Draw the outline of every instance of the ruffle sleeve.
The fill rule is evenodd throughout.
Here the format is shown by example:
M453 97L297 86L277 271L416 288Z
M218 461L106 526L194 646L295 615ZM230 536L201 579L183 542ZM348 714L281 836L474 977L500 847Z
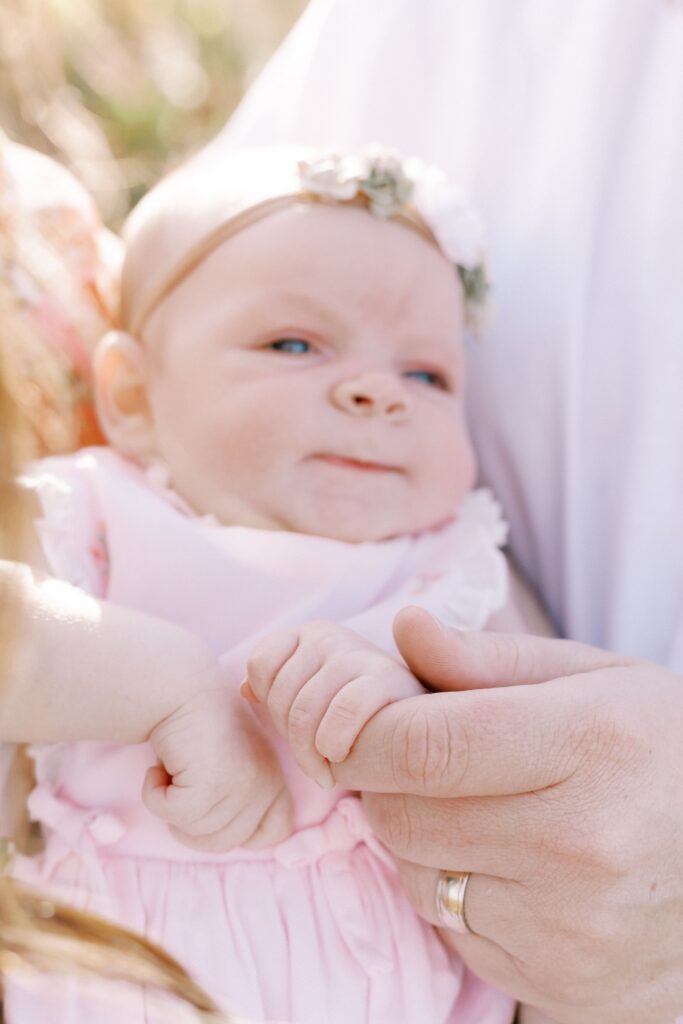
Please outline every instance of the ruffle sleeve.
M506 603L508 592L508 565L500 549L505 544L509 528L503 517L501 507L489 490L483 488L470 493L460 506L453 534L453 560L447 577L450 594L437 612L439 618L447 625L458 629L471 630L483 629L491 615Z
M35 523L36 532L50 570L56 576L98 598L106 597L109 572L109 560L104 527L98 512L95 496L87 478L88 455L50 458L34 463L22 478L22 484L37 495L43 514Z

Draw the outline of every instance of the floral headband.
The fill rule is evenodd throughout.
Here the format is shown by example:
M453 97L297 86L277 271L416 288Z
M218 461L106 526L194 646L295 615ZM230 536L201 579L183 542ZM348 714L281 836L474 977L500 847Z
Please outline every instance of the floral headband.
M427 165L417 158L403 159L396 151L371 147L354 156L324 155L315 159L298 161L303 186L313 194L340 202L362 202L373 215L381 219L408 219L413 227L438 246L455 267L463 286L468 320L477 324L485 311L489 287L485 258L483 224L478 216L466 202L461 191L448 183L445 175L437 167Z
M405 159L395 151L376 147L368 148L355 155L342 156L315 151L265 147L242 155L244 163L236 177L257 177L271 170L276 184L259 182L247 189L248 196L228 199L220 198L231 190L224 185L231 175L230 165L241 158L239 153L227 154L223 168L217 158L198 160L160 184L141 204L142 216L130 219L143 221L142 232L134 228L132 238L151 229L161 261L150 275L149 264L124 271L124 294L128 277L131 292L142 287L143 295L126 310L125 293L123 322L138 337L149 317L171 291L223 241L266 216L297 202L361 205L378 218L395 220L416 231L439 249L453 263L463 287L467 322L477 332L486 320L489 284L485 261L482 222L467 203L462 192L450 184L441 171L415 158ZM159 227L165 220L191 226L185 245L171 242ZM172 266L163 266L165 252L182 253Z

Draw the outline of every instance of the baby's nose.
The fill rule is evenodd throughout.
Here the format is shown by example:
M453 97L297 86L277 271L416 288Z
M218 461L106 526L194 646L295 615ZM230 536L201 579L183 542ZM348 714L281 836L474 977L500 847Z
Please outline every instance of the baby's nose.
M409 415L411 402L409 394L401 379L392 374L379 372L361 374L340 382L333 387L331 394L333 404L342 411L359 416L381 416L395 423L403 422Z

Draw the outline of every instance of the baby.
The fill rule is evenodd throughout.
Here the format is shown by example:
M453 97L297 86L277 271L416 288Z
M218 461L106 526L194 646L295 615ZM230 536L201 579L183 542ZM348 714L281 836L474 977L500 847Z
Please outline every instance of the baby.
M414 603L461 628L481 628L498 612L498 625L521 626L506 598L505 529L492 498L473 490L475 461L463 414L465 322L484 308L485 278L476 219L436 172L388 153L341 159L295 149L263 149L190 164L165 180L140 204L127 225L120 330L106 336L94 360L100 422L111 446L41 462L29 479L43 508L38 528L48 571L107 601L183 626L204 640L220 660L222 673L152 728L147 744L66 743L35 748L37 783L30 809L46 830L46 849L38 859L19 861L17 873L148 934L181 960L221 1004L249 1018L302 1022L510 1022L513 1002L472 975L431 927L417 918L399 884L393 863L369 831L358 797L334 787L334 763L343 761L365 723L388 703L424 692L397 656L390 631L395 612ZM50 1021L115 1021L121 1016L71 991L50 1005ZM11 1022L46 1020L42 996L18 991L11 1000ZM126 1022L155 1020L143 996L125 1009Z

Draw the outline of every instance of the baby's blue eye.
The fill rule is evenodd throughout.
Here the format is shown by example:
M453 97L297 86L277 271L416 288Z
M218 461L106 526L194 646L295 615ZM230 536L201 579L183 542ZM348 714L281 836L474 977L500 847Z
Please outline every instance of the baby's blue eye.
M448 386L447 382L442 375L434 372L422 369L418 369L405 372L404 376L410 379L416 380L426 384L429 386L438 388L444 390L448 390Z
M310 343L302 339L296 338L283 338L273 342L269 346L271 349L282 352L296 354L302 354L311 351L311 347Z

